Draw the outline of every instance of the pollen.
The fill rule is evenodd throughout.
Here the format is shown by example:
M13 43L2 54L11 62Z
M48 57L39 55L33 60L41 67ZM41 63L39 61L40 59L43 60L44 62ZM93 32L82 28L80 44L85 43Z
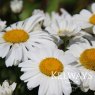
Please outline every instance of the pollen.
M50 57L50 58L43 59L40 63L39 68L42 73L48 76L53 76L51 75L57 76L62 72L63 72L64 67L62 63L60 62L61 61L55 58Z
M94 25L95 25L95 14L91 16L89 20L90 23Z
M80 56L80 63L87 69L95 71L95 48L90 48L92 49L86 49Z
M6 31L4 35L3 36L4 40L7 42L13 43L17 43L26 42L29 38L29 37L28 33L23 30L15 29L14 30Z

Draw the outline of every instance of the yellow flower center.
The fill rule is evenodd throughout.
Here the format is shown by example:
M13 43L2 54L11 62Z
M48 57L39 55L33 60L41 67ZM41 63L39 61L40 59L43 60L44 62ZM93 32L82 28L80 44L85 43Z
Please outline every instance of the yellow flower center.
M91 16L89 20L90 23L95 25L95 14Z
M80 59L81 64L86 68L91 70L95 70L95 48L91 48L93 49L87 49L81 54Z
M12 43L17 43L26 42L29 38L29 37L28 33L23 30L15 29L14 30L6 31L3 37L5 41Z
M46 75L48 76L52 76L53 75L57 76L63 71L64 67L63 65L58 59L50 57L51 58L47 58L41 61L39 67L41 72Z

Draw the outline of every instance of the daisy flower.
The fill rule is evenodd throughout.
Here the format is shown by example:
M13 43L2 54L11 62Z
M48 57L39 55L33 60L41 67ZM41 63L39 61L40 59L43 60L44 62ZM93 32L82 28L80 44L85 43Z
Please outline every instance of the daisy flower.
M53 41L52 37L47 33L39 29L37 29L39 30L35 29L37 24L38 23L44 19L45 18L41 15L35 15L31 17L30 18L25 20L26 21L21 21L14 24L6 28L4 32L0 32L0 57L4 58L5 57L6 57L6 61L5 62L7 67L10 66L14 65L18 65L19 62L23 60L27 59L26 54L26 52L36 47L40 48L38 47L45 45L49 47L53 47L53 46L55 47L56 46L54 42Z
M45 18L42 23L43 28L44 26L45 31L49 32L51 36L55 38L55 43L56 41L57 45L60 45L62 42L59 36L63 36L63 34L64 34L65 37L65 34L72 35L66 31L74 32L72 31L76 32L74 31L79 32L78 28L79 30L79 28L75 26L77 25L74 24L75 22L71 21L72 17L65 9L61 8L61 10L60 8L61 14L55 13L57 12L52 12L51 14L45 13L41 10L34 10L33 14L35 15L36 14L41 14L42 16L42 13L45 17ZM77 28L75 30L72 28ZM64 19L68 19L68 21L66 20ZM73 26L72 23L73 22L74 25ZM64 31L67 33L63 33ZM71 29L73 30L68 30Z
M69 36L67 37L78 35L80 32L81 28L79 26L78 27L76 23L71 17L67 16L66 18L63 16L59 17L61 16L56 15L55 17L55 21L54 19L49 27L46 27L46 29L49 33L53 35L64 36Z
M23 5L23 0L11 0L10 5L11 10L15 13L20 13L22 11Z
M95 42L92 41L92 45L88 44L89 43L85 43L75 44L73 45L69 48L71 53L74 55L72 56L75 56L77 61L75 62L77 62L76 65L80 71L81 73L81 78L82 84L81 85L81 89L86 92L87 91L90 89L91 90L95 91Z
M81 14L78 14L74 15L74 19L78 22L78 25L80 25L82 29L86 29L87 28L93 27L93 32L95 35L95 4L94 2L91 6L91 11L84 9L79 13Z
M64 37L65 36L69 39L71 40L69 40L69 44L68 46L74 43L78 43L82 42L83 43L88 42L88 40L83 38L82 36L85 36L89 38L88 36L92 36L91 35L82 30L81 29L81 28L76 22L73 18L65 9L61 8L60 11L61 11L61 15L57 14L59 13L53 12L52 11L51 15L47 13L45 13L41 10L34 10L33 14L35 15L36 14L42 14L46 17L45 18L43 21L43 25L46 31L48 31L52 37L56 38L55 43L56 41L57 46L61 47L59 46L65 42L59 38L61 37ZM73 39L71 39L69 38L73 37Z
M12 94L16 87L16 83L15 82L11 85L10 86L7 80L5 80L2 85L2 87L0 84L0 95L12 95Z
M27 85L28 89L30 90L38 86L39 86L39 90L38 95L63 95L64 92L64 95L70 95L71 91L72 93L71 85L69 79L73 81L75 83L79 85L80 84L80 80L79 78L75 78L74 76L74 78L69 76L70 73L72 73L76 75L79 73L77 69L73 66L72 67L74 60L75 62L75 58L68 52L64 52L58 49L54 48L40 48L39 51L35 50L34 49L34 54L32 50L32 52L28 52L28 58L30 59L19 64L19 67L21 67L21 71L25 72L24 73L21 77L21 80L24 80L24 82L28 82Z

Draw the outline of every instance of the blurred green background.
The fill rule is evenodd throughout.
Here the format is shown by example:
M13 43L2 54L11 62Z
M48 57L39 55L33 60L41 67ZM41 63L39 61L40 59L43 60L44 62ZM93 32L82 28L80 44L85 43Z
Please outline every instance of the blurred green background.
M95 2L95 0L24 0L24 4L22 12L19 15L18 13L19 17L18 19L17 14L15 14L11 11L10 6L10 0L0 0L0 19L7 21L7 25L9 25L17 21L26 19L27 18L32 15L33 10L38 9L44 10L46 12L51 13L53 11L60 12L60 8L64 8L65 9L71 14L79 13L81 9L88 8L90 7L91 3ZM34 91L29 91L26 86L26 84L22 83L24 82L20 80L20 77L22 73L20 72L20 68L16 67L12 67L6 68L4 61L4 59L0 59L0 84L5 80L7 79L10 80L10 83L14 81L19 84L17 86L17 87L13 95L37 95L37 93L38 87L34 89L32 90ZM88 93L84 93L78 89L71 94L72 95L93 95L95 94L91 91L88 91Z
M23 20L28 17L31 16L33 10L36 9L41 9L45 11L45 12L49 12L49 13L53 11L59 11L61 7L62 8L65 8L68 12L72 14L77 13L82 9L84 8L88 8L90 4L94 2L95 0L23 0L24 2L24 6L21 14L19 16L21 21L22 20ZM10 4L10 0L0 0L0 17L3 21L4 20L8 21L8 24L12 24L11 23L16 21L19 19L17 19L15 14L11 12L10 6L9 6Z

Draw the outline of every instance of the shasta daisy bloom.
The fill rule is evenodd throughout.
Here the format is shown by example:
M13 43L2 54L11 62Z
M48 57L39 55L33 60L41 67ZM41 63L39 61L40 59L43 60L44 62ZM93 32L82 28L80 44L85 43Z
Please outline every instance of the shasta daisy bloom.
M42 25L45 29L45 30L49 32L51 36L52 35L56 40L54 41L58 44L60 44L61 41L59 37L60 33L59 35L59 30L60 32L62 28L62 31L65 31L65 27L67 29L66 27L70 28L69 27L65 25L61 25L66 23L63 23L64 21L64 19L70 19L73 17L64 9L60 9L61 13L61 15L55 12L53 12L50 14L43 12L45 11L39 10L34 10L33 14L35 15L36 14L41 14L42 16L42 13L45 17L45 18L42 23ZM69 22L65 22L67 23Z
M76 57L77 60L76 63L77 61L76 65L80 71L81 73L81 81L82 79L81 89L86 92L87 91L90 89L90 90L94 90L95 92L95 42L92 42L92 46L89 44L87 43L83 44L85 43L81 44L83 43L77 44L72 45L70 48L69 48L72 54Z
M10 5L11 10L15 13L20 13L22 11L23 5L23 0L11 0Z
M59 17L61 16L56 16L54 21L52 21L51 25L48 27L46 27L46 30L53 35L64 36L68 36L68 37L72 36L79 35L81 31L80 32L81 28L78 26L77 26L76 22L70 17L69 16L65 18L63 17L65 16Z
M78 70L73 66L72 66L75 59L71 54L68 53L70 52L64 52L58 49L54 48L48 49L50 48L40 48L39 51L35 50L34 49L34 54L32 50L32 52L28 52L28 58L30 59L19 64L19 67L21 67L21 71L25 72L24 73L21 77L21 80L24 80L24 82L28 82L27 85L28 89L30 89L30 90L38 86L39 86L39 90L38 95L63 95L64 92L64 95L70 95L71 91L72 93L71 85L69 79L73 81L75 83L79 85L80 84L80 80L79 78L75 78L74 76L74 78L69 76L70 73L72 73L76 75L78 74Z
M93 32L95 35L95 4L94 2L91 6L91 11L84 9L79 13L81 14L78 14L74 15L74 19L77 21L78 25L80 25L82 29L84 29L88 28L93 27Z
M19 62L23 60L27 59L26 54L26 52L36 47L38 47L38 48L43 45L45 45L49 47L53 47L53 46L55 47L56 46L53 41L52 37L47 33L39 29L37 29L39 30L35 29L37 24L42 20L43 20L44 17L41 15L35 15L31 17L30 18L25 20L26 21L21 21L14 24L5 29L5 31L4 32L0 32L0 57L4 58L5 57L6 57L6 61L5 62L7 67L10 66L14 65L18 65Z
M7 80L5 80L2 85L2 87L0 84L0 95L12 95L12 94L16 87L16 83L15 82L11 85L10 86Z

